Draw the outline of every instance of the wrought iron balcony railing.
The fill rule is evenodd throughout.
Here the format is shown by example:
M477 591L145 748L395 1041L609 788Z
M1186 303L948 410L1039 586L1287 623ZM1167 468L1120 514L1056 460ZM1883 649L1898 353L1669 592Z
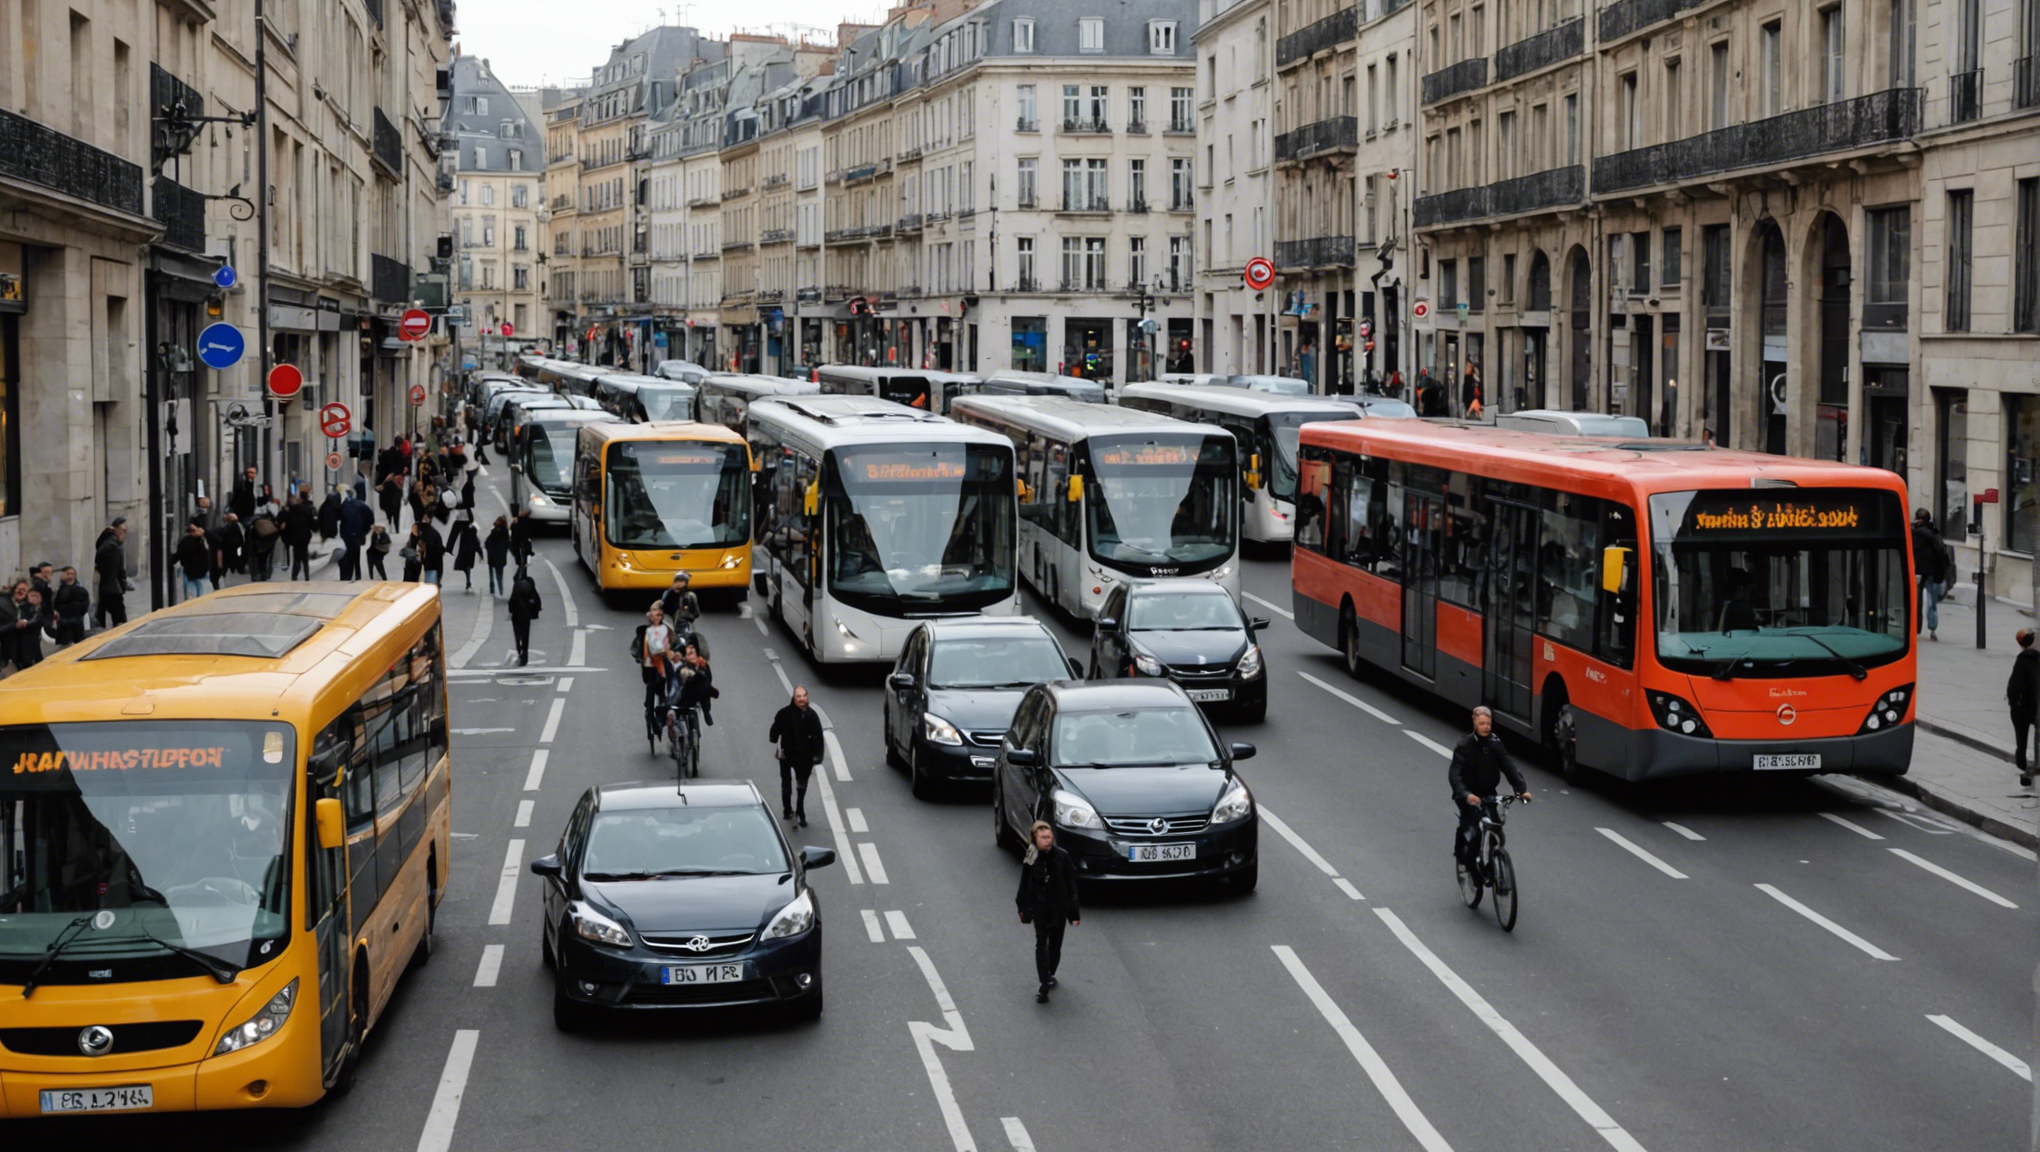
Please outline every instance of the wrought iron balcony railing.
M2040 55L2030 55L2014 62L2013 106L2016 110L2040 106Z
M411 270L404 261L378 253L371 253L371 296L380 303L407 303L410 297Z
M1422 103L1428 106L1483 86L1487 83L1487 58L1483 56L1467 59L1422 77Z
M393 179L401 178L403 161L401 137L395 125L380 107L375 107L373 117L373 160L384 168L388 176Z
M1951 75L1949 85L1949 124L1962 123L1977 119L1981 114L1981 100L1983 85L1983 70L1977 70Z
M1443 192L1416 198L1412 207L1415 226L1421 228L1489 216L1490 188L1486 184Z
M1698 0L1617 0L1600 9L1598 16L1598 41L1603 45L1650 26L1670 19L1678 13L1694 5Z
M1104 213L1110 211L1109 198L1100 196L1070 196L1066 195L1063 200L1061 211L1067 213Z
M1889 89L1852 99L1813 107L1680 140L1596 158L1593 165L1592 192L1597 195L1659 185L1684 183L1739 169L1783 165L1816 156L1910 138L1918 131L1920 119L1920 89Z
M1279 135L1275 138L1275 156L1278 161L1299 161L1316 155L1357 148L1359 136L1357 117L1341 116L1319 121Z
M1495 53L1492 79L1496 82L1507 80L1580 55L1584 52L1584 18L1575 17L1559 25L1504 47Z
M1488 212L1499 217L1582 203L1585 198L1585 166L1573 165L1497 182L1490 185Z
M1346 7L1325 18L1278 39L1276 51L1276 65L1278 69L1308 57L1321 50L1355 38L1358 25L1358 7Z
M1356 258L1357 242L1354 236L1326 236L1300 240L1275 242L1275 263L1278 268L1300 269L1352 265Z
M204 196L166 177L159 176L153 181L151 216L166 227L163 243L194 253L206 251L206 201Z

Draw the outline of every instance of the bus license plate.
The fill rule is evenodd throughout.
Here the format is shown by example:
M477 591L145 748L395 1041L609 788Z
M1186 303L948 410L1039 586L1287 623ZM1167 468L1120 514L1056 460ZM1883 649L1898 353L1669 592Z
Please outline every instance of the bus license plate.
M744 980L744 963L730 963L664 967L661 981L666 985L705 984L737 982Z
M99 1112L151 1109L153 1105L153 1088L147 1085L68 1090L44 1090L40 1092L42 1113Z
M1196 855L1196 845L1192 843L1177 844L1137 845L1128 847L1129 861L1135 863L1182 861L1194 860Z
M1823 759L1820 754L1783 754L1763 755L1753 756L1755 770L1819 770Z
M1202 689L1200 690L1190 690L1186 693L1193 702L1206 703L1220 703L1230 701L1232 692L1228 689Z

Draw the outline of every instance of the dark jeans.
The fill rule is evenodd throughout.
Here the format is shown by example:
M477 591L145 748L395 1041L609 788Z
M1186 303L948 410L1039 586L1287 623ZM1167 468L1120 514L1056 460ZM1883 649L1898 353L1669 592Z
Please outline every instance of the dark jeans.
M1067 921L1067 916L1059 911L1034 917L1035 941L1035 958L1038 980L1043 983L1055 976L1058 969Z
M1475 863L1478 850L1478 826L1485 808L1466 805L1463 796L1453 797L1453 805L1458 817L1458 822L1454 837L1454 854L1456 859L1469 864Z
M117 627L126 623L128 619L123 593L103 593L97 610L103 627Z
M791 811L801 819L805 820L804 807L805 798L815 766L812 762L798 763L781 760L779 764L783 811ZM795 791L796 778L798 787Z
M531 621L527 619L512 618L512 627L520 666L528 662Z
M362 545L357 543L344 544L339 560L339 578L344 581L361 579Z
M310 580L309 542L304 543L292 543L287 545L290 559L289 580L303 579Z
M379 552L371 549L367 553L367 563L370 574L378 580L387 580L386 562L387 552Z
M2028 738L2035 724L2035 717L2029 713L2023 715L2019 709L2012 709L2010 717L2015 741L2015 765L2019 773L2024 774L2029 771L2029 763L2027 758Z

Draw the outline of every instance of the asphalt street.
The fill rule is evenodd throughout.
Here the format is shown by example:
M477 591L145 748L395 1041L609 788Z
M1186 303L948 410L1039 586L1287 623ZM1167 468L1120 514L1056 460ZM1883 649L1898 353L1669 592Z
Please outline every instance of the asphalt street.
M600 781L670 778L671 761L645 751L638 680L624 649L643 605L601 599L563 537L543 538L536 573L545 600L529 669L516 669L500 601L447 587L447 644L453 650L454 868L431 964L411 974L371 1044L354 1091L301 1117L135 1118L32 1126L23 1135L94 1144L207 1140L235 1147L397 1150L572 1148L983 1150L1226 1149L1907 1149L1963 1152L2024 1146L2028 1127L2035 877L2033 856L1856 780L1708 780L1661 788L1566 787L1534 757L1523 761L1539 802L1509 820L1523 909L1513 935L1460 904L1450 865L1446 757L1466 718L1395 685L1356 680L1291 625L1286 557L1246 563L1249 611L1274 617L1262 639L1272 680L1267 722L1224 730L1260 748L1241 768L1261 808L1261 884L1252 896L1179 889L1092 894L1066 945L1061 987L1048 1005L1035 1004L1031 935L1012 910L1018 859L995 847L985 795L916 802L880 746L881 672L818 672L755 603L706 617L721 698L703 750L704 777L754 780L777 811L777 775L764 727L794 682L810 685L833 738L796 843L834 846L840 863L813 873L825 929L828 1010L814 1025L743 1015L626 1021L590 1036L556 1032L539 944L539 889L524 864L550 851L581 791ZM1081 659L1087 630L1036 607Z

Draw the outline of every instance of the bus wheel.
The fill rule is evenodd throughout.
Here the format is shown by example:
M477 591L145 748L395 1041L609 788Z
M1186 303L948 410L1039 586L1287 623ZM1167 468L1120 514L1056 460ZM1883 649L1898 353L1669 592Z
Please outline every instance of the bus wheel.
M1552 737L1561 777L1570 785L1579 785L1584 783L1589 770L1579 761L1577 751L1577 720L1573 709L1569 702L1561 705L1554 723Z
M1363 668L1363 660L1359 649L1357 620L1350 603L1342 608L1340 629L1341 635L1341 647L1346 669L1349 675L1354 678L1360 678Z

